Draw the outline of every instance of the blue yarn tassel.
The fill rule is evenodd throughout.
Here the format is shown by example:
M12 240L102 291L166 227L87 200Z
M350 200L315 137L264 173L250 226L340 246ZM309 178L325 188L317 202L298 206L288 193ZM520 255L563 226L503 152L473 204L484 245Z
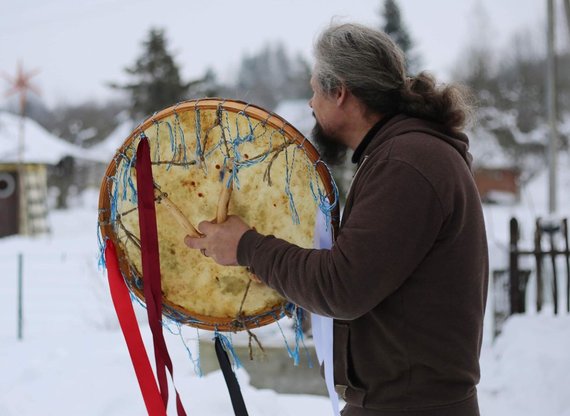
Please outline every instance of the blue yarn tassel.
M234 349L230 340L223 334L216 330L215 335L221 342L222 346L230 358L234 371L242 367L242 364L237 354Z
M97 237L99 250L98 261L98 269L103 271L106 270L105 251L105 242L102 237L100 227L98 223L97 225Z

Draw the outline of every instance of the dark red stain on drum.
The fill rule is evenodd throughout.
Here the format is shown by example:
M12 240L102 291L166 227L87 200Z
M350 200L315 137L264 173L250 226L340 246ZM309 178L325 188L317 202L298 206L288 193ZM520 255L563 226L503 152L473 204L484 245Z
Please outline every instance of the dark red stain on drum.
M216 164L215 168L219 170L221 168L219 164Z
M277 204L275 203L272 204L274 205L272 206L277 207Z
M204 196L202 193L198 193L198 195L200 198Z
M183 180L182 179L181 183L183 186L189 188L196 187L196 182L192 181L190 181L187 179Z
M244 154L244 156L246 159L250 159L249 158L248 154Z

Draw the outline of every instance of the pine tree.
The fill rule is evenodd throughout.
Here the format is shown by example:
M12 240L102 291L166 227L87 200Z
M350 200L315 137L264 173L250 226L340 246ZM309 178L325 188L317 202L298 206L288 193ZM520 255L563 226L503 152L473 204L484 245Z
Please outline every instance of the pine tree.
M419 63L419 59L412 51L414 45L410 35L403 21L399 7L395 0L385 0L384 5L380 12L384 23L381 29L389 35L402 50L406 57L406 63L408 72L413 72L416 70Z
M309 98L311 94L309 82L310 76L310 68L307 62L301 55L291 58L282 43L265 45L260 51L252 55L243 57L238 73L236 91L238 98L260 105L272 111L281 100L300 98Z
M168 50L164 30L160 29L151 29L148 36L147 40L143 42L143 51L133 66L125 69L133 81L125 85L111 84L112 87L124 90L130 94L131 102L131 116L136 119L149 115L156 111L188 98L190 90L202 83L203 79L187 82L182 81L178 67L172 55Z

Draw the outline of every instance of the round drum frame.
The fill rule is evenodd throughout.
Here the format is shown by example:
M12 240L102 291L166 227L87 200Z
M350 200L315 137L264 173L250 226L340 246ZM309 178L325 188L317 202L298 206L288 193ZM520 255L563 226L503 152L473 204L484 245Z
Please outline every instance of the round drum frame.
M146 130L158 121L174 114L190 110L217 110L221 107L224 111L247 115L251 119L280 131L287 137L292 139L296 145L302 148L306 155L313 164L324 186L327 198L332 207L330 216L333 236L338 232L339 205L337 201L336 186L328 168L320 158L318 151L300 132L281 117L273 113L268 112L260 107L235 100L226 100L214 98L208 98L182 102L158 112L144 121L132 131L119 150L126 148ZM286 315L292 314L295 306L286 302L276 305L256 318L245 323L234 318L222 319L202 315L191 312L163 298L163 314L174 321L203 329L222 331L236 331L245 330L269 324ZM130 289L138 299L144 302L144 295L141 287L135 283L139 277L133 273L121 244L117 240L110 218L110 189L111 185L107 178L114 176L119 163L115 157L108 166L102 183L99 199L99 224L102 240L111 239L114 243L119 261L119 267Z

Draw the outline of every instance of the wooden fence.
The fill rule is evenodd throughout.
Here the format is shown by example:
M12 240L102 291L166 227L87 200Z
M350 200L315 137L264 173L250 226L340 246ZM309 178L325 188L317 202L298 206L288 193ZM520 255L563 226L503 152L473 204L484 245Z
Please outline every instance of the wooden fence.
M548 290L551 295L554 313L558 314L563 308L570 313L570 254L568 222L566 218L559 221L545 221L540 218L536 218L534 236L533 249L520 249L520 227L516 218L511 218L510 226L509 269L493 270L495 333L499 333L503 323L511 314L527 312L527 289L529 280L532 275L536 280L536 297L529 302L536 302L536 311L542 311ZM523 257L530 258L535 268L520 268L521 261ZM557 261L562 258L564 273ZM565 281L565 287L559 288L560 280ZM549 274L545 272L547 262L549 266ZM563 305L558 304L562 293ZM565 279L558 278L565 273Z

